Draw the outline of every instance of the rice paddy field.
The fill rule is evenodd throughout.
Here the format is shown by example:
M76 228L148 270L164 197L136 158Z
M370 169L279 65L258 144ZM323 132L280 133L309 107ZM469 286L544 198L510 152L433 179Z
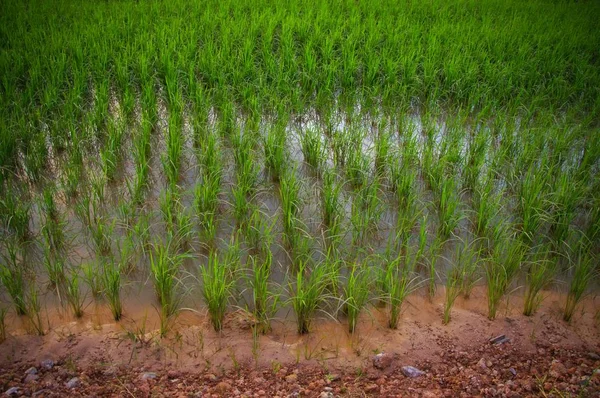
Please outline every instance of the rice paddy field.
M378 323L394 331L402 325L407 300L413 297L441 305L435 323L452 326L457 302L479 301L481 318L496 319L513 303L519 303L516 317L532 317L551 295L551 308L567 325L585 314L600 322L598 274L600 234L600 3L593 1L438 0L418 1L241 0L174 1L0 1L0 339L23 333L45 335L66 322L103 318L102 323L153 320L147 327L166 340L178 333L178 320L205 321L214 331L228 335L227 316L240 314L248 320L255 341L278 323L290 324L298 335L311 334L335 322L351 335L365 328L375 312Z

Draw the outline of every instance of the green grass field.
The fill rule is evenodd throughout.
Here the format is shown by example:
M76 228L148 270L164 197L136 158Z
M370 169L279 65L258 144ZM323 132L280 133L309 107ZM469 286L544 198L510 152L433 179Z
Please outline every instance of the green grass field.
M474 286L486 286L490 319L494 319L504 297L519 286L524 299L523 315L533 315L548 288L562 291L564 319L570 322L580 301L597 287L600 233L600 3L593 1L322 1L4 1L0 2L0 197L2 306L30 319L36 333L44 333L42 301L52 298L81 318L90 299L106 303L117 321L127 309L127 285L142 285L154 290L161 310L161 335L168 334L170 321L192 297L202 300L216 331L221 329L224 315L234 304L254 313L264 334L281 308L291 308L296 315L299 333L308 333L318 309L347 324L353 333L359 313L381 300L389 311L389 328L397 327L403 300L418 289L432 296L445 295L443 323L450 322L453 303L460 294L468 297Z

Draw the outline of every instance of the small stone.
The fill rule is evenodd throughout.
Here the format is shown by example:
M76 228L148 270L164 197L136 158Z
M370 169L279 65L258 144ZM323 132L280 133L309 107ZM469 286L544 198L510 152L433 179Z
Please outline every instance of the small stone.
M368 393L371 393L377 391L379 387L375 384L370 384L366 386L364 391Z
M287 382L291 383L295 383L297 380L297 374L293 373L291 374L286 376L285 379Z
M11 397L19 395L20 391L19 387L12 387L5 391L5 395Z
M588 358L596 361L599 360L600 360L600 355L599 355L594 352L589 352L588 354Z
M382 370L387 368L391 366L393 359L392 355L385 353L380 353L374 356L372 361L375 368Z
M38 381L39 379L39 375L32 373L26 375L24 382L26 384L30 384Z
M479 365L477 366L484 370L487 369L487 366L484 358L483 357L478 361L477 365Z
M332 392L328 392L324 391L319 395L319 398L334 398L334 394Z
M517 371L513 368L512 367L508 369L509 373L512 374L513 378L514 377L517 375Z
M153 372L146 372L142 374L141 379L144 380L153 380L157 378L157 374Z
M55 364L53 360L49 359L45 359L40 362L40 366L45 369L47 370L51 370L54 366Z
M559 361L555 359L556 360L553 360L550 367L549 374L552 378L558 379L564 376L567 372L567 370L565 366Z
M37 368L33 367L31 367L25 371L25 374L28 375L34 375L38 373L38 372Z
M425 375L425 372L422 371L414 367L410 366L404 366L401 368L401 372L407 377L413 378Z
M218 383L215 388L216 391L222 394L226 393L227 392L231 389L231 385L228 383L223 381L223 382Z
M219 378L215 375L213 374L209 374L205 376L205 379L212 382L216 382L218 379Z
M67 388L71 389L79 387L81 383L80 382L79 378L75 377L73 377L65 384Z

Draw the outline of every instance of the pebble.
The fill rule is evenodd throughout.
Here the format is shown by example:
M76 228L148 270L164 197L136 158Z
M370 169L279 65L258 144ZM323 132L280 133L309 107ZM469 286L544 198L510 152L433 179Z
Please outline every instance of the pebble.
M51 370L54 366L55 364L53 360L49 359L45 359L40 362L40 366L45 369L47 370Z
M425 372L422 371L414 367L410 366L404 366L401 368L401 372L407 377L413 378L425 375Z
M38 375L34 373L29 373L25 378L24 383L28 384L36 382L39 380L39 375Z
M291 383L295 383L297 380L297 374L293 373L291 374L286 376L285 379L287 382Z
M153 372L146 372L142 374L141 379L144 380L152 380L157 378L157 374Z
M20 391L19 387L12 387L5 391L5 395L10 397L18 395Z
M28 375L36 375L38 372L37 368L33 367L31 367L25 371L25 374Z
M375 368L382 370L387 368L392 365L393 359L393 358L391 354L384 353L380 353L374 356L372 361Z
M67 388L72 389L77 387L81 384L79 378L75 377L73 377L65 384Z

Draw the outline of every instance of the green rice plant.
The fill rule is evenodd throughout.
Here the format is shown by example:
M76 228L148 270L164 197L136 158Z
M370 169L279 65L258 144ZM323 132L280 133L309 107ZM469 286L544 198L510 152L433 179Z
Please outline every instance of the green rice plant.
M32 283L29 287L29 291L27 295L26 302L26 312L34 332L39 336L42 336L46 334L46 330L42 317L41 309L41 304L35 284L36 283Z
M362 187L368 183L369 175L369 159L364 152L360 145L356 145L349 153L346 161L346 165L345 169L348 180L353 187L354 188L358 188Z
M266 219L267 216L257 208L251 212L249 219L248 226L244 231L245 238L249 248L255 253L265 254L270 252L273 241L273 230L276 223L276 219L269 223Z
M443 324L448 324L451 318L451 311L455 301L461 292L468 298L475 282L475 274L478 269L478 258L476 258L476 253L473 249L473 243L468 241L464 241L459 244L457 244L453 259L453 263L448 273L446 280L446 284L445 299L443 315Z
M83 306L85 298L80 291L80 277L76 270L72 270L70 276L67 277L65 281L65 288L66 298L68 303L71 307L73 314L76 318L81 318L83 315Z
M176 244L171 237L166 244L158 243L154 245L154 251L151 251L149 259L150 263L150 268L158 301L161 306L161 316L168 318L175 314L178 308L178 305L181 299L177 294L178 275L182 264L187 255L182 253L175 253L172 244Z
M210 244L216 238L217 226L217 220L216 216L219 202L220 186L220 177L211 175L202 182L197 184L194 193L194 206L197 211L198 220L200 225L201 237Z
M398 162L391 162L389 166L390 170L390 179L391 189L396 195L400 210L411 212L417 199L416 182L417 175L415 169L408 165Z
M96 248L100 254L105 255L109 254L111 250L111 244L115 223L115 219L108 223L104 216L98 216L94 222L89 227L92 236L92 240Z
M585 187L580 180L576 179L571 170L561 172L555 180L550 200L551 210L551 233L553 237L555 249L557 248L567 240L571 225L575 217L578 206L580 202L585 196Z
M539 167L531 166L522 178L519 190L519 214L521 218L521 228L523 240L528 244L532 244L534 239L534 235L538 232L541 226L544 215L544 205L546 197L547 182L546 180L548 171L545 171L543 167Z
M179 222L179 218L182 212L182 206L180 200L180 196L177 190L171 189L169 186L160 197L159 200L159 209L168 232L173 234L176 233Z
M353 199L350 220L352 225L353 241L354 244L362 244L368 236L374 233L377 229L378 223L381 218L383 210L380 198L380 186L378 178L376 178L369 183L362 186L355 195Z
M66 223L57 208L53 195L53 191L50 189L45 189L43 193L41 206L43 210L43 216L44 222L41 231L46 244L53 253L63 253L66 247L66 239L64 231Z
M356 265L353 265L344 287L343 297L344 299L344 311L347 316L348 320L349 333L354 333L357 325L359 315L366 305L367 305L371 291L371 282L372 276L370 272L370 268L365 266L360 266Z
M300 210L301 201L299 195L301 183L297 176L296 169L292 168L287 170L280 180L280 186L279 188L281 201L284 232L288 240L291 240L292 235L296 233L296 224L297 216Z
M254 309L254 315L259 323L258 330L264 334L271 330L271 320L279 307L281 294L274 289L273 284L269 282L271 276L272 258L271 252L267 251L264 261L259 261L256 257L251 257L250 261L252 265L252 275L249 279L249 284L252 290Z
M25 315L27 312L26 298L25 296L26 290L23 270L21 266L11 266L13 265L4 264L0 265L0 280L7 291L13 302L16 311L18 315Z
M436 281L438 279L437 276L436 266L440 256L440 254L445 242L440 235L436 235L432 243L429 248L428 265L429 282L429 286L428 291L430 299L433 299L435 296L437 288Z
M346 165L351 152L353 147L353 134L350 130L344 129L342 130L333 130L331 137L331 145L333 152L333 158L336 166L343 169Z
M543 246L534 248L531 260L527 261L528 268L526 276L526 289L523 314L530 317L538 308L543 298L540 296L541 290L547 288L552 282L558 270L558 260L548 247Z
M100 152L100 158L102 167L102 171L107 180L110 181L114 180L117 168L122 152L122 144L125 131L122 123L114 121L108 122L108 134L106 143Z
M215 252L211 252L209 256L207 265L201 267L202 287L202 294L205 302L208 307L209 316L214 330L219 333L223 327L223 321L227 308L228 302L232 294L234 286L234 281L228 271L227 264L222 264Z
M330 270L322 264L318 264L311 269L309 269L305 262L300 262L296 274L295 283L290 283L290 296L289 301L291 304L296 317L298 334L305 334L309 332L315 313L321 304L323 304L328 297L326 293L327 286L330 286L331 277Z
M83 274L82 278L88 286L93 298L97 300L101 297L103 290L103 280L101 272L101 268L96 264L92 262L88 262L81 265L82 274Z
M324 145L322 141L320 132L316 129L310 129L310 128L303 131L300 138L301 146L305 162L312 167L317 174L321 171L325 161L326 154Z
M131 196L133 203L140 205L142 203L144 194L149 185L151 145L150 139L151 139L152 126L149 120L145 117L142 118L140 131L134 143L135 178L134 179Z
M392 144L391 135L382 124L378 128L378 132L375 139L375 171L378 176L384 176L386 172L386 168L391 164L392 154Z
M181 165L181 157L184 141L180 123L180 115L172 113L169 117L168 129L166 139L167 149L166 153L162 155L162 161L164 173L167 179L168 186L172 191L176 188L180 173Z
M66 277L65 270L65 257L61 254L57 254L53 252L47 242L44 246L44 265L51 286L57 288L64 282Z
M492 224L495 218L499 215L501 208L502 196L502 192L494 192L494 177L488 176L483 183L478 186L473 193L473 204L475 216L475 233L481 238L490 238L494 227Z
M272 129L268 131L263 140L263 144L265 160L265 164L271 175L272 180L275 182L279 181L279 180L285 171L287 165L286 150L285 146L286 140L286 134L284 129Z
M15 191L8 191L3 193L4 197L0 199L0 220L7 229L12 232L21 240L26 240L30 234L29 222L30 218L30 204L26 201L20 200Z
M439 231L441 237L448 238L452 232L456 229L461 218L460 209L460 196L456 189L456 180L452 177L445 177L440 184L440 192L438 204L438 212L440 220Z
M566 302L563 313L563 319L567 322L571 322L575 310L582 299L589 284L597 274L598 267L597 267L591 254L587 251L587 247L583 246L575 255L571 265L572 278L569 284L569 288Z
M463 180L464 186L472 192L476 190L479 185L480 176L486 157L490 141L489 130L484 128L476 131L472 131L469 137L465 166L463 176Z
M343 209L340 196L342 187L342 184L338 183L336 176L333 171L328 169L324 172L321 193L321 205L323 221L323 225L328 228L335 224L342 217Z
M397 329L401 313L402 305L409 294L417 288L417 277L414 275L415 259L409 252L408 246L406 255L398 254L393 260L386 263L385 267L380 270L379 283L382 290L382 297L387 304L389 309L388 322L389 329Z
M513 234L506 228L504 228L500 237L496 239L495 246L485 267L485 271L487 283L488 307L488 318L491 320L495 319L499 303L501 299L507 291L511 284L514 278L518 273L521 267L521 263L524 257L525 252L524 245L520 239L515 238Z
M121 287L122 283L121 272L121 268L120 264L115 262L114 259L109 259L103 263L102 270L102 275L101 275L103 287L103 292L105 297L108 302L112 315L115 321L119 321L122 317L123 311L121 296Z

